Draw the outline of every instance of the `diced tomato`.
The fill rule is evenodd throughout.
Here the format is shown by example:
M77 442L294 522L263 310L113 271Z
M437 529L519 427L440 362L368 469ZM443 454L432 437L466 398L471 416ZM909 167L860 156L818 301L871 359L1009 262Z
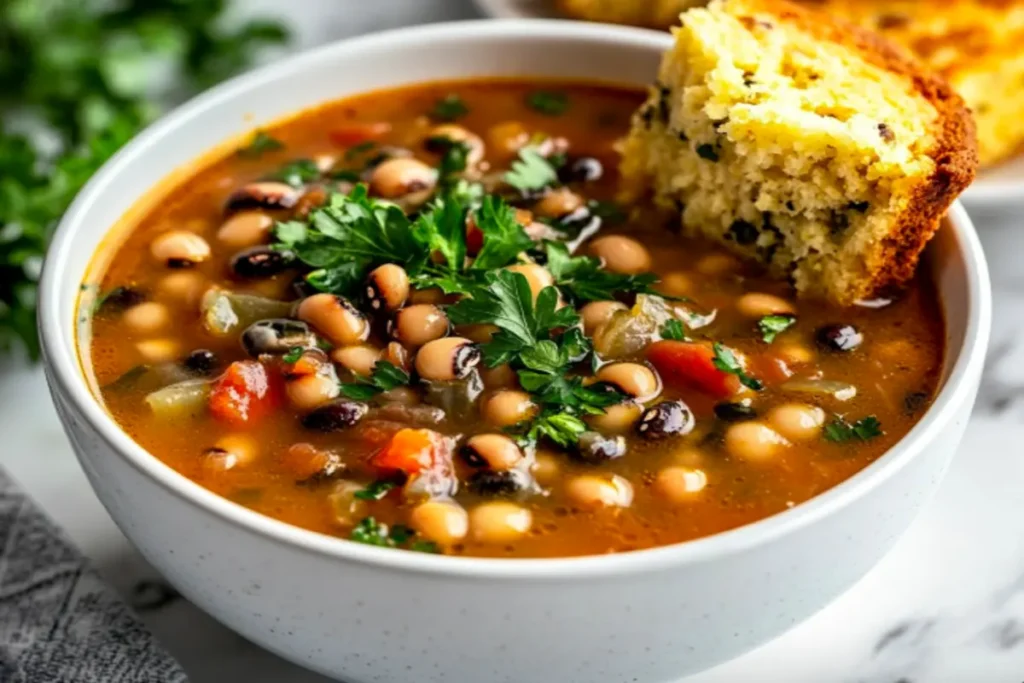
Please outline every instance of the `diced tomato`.
M252 360L233 362L214 385L211 391L209 406L211 413L218 419L236 425L250 424L267 416L279 405L281 393L280 382L276 375L271 375L261 363Z
M717 398L724 399L733 395L742 387L737 376L719 370L714 364L714 352L711 346L699 343L670 340L663 340L651 344L646 351L647 359L655 366L665 384L690 387Z
M451 448L448 440L440 434L431 430L406 428L396 432L386 446L371 457L370 464L375 468L385 473L391 473L399 471L411 476L423 471L449 469L451 457Z
M753 374L767 385L779 384L792 377L793 373L788 364L784 359L772 352L768 352L752 358L751 363Z
M476 226L475 221L470 220L466 229L466 239L467 253L471 256L478 254L483 245L483 232Z
M371 122L367 123L351 123L334 129L329 132L328 136L332 143L340 147L346 148L355 146L365 142L378 140L391 131L392 125L387 122Z

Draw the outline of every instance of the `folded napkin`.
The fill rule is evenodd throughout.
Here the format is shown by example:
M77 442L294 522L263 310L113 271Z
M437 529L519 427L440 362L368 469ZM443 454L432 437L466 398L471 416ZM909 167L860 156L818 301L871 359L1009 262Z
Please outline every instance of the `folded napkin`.
M29 500L0 468L0 683L188 683L186 674L137 619L128 605L103 581L57 527Z

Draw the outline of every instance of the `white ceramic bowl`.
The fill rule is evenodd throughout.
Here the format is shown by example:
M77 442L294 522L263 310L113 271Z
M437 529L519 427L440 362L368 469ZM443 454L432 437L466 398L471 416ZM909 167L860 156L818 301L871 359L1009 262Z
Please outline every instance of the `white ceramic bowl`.
M513 682L667 681L736 656L805 619L859 579L895 542L936 487L962 435L976 393L990 326L990 289L981 248L966 214L958 204L929 251L947 318L948 355L942 392L919 424L895 448L856 476L805 504L755 524L694 542L621 555L549 560L494 560L433 556L365 546L295 528L236 505L192 483L144 451L119 429L92 394L76 349L76 300L90 260L108 231L153 186L206 151L251 128L321 102L368 90L418 81L488 75L536 75L644 83L651 79L668 37L654 32L568 22L466 22L390 32L328 46L238 78L197 98L142 133L96 175L65 215L46 263L41 294L40 316L47 373L55 404L84 469L111 516L141 551L186 597L247 638L299 664L350 681L406 681Z

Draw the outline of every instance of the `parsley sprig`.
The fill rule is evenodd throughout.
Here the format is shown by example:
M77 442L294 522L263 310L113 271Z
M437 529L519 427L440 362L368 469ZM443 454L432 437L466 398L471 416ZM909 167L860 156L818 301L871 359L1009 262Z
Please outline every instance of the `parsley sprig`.
M779 334L793 326L796 322L795 316L789 315L769 315L761 318L758 322L758 328L765 343L771 344Z
M375 363L372 373L369 377L357 376L355 382L340 384L340 390L343 395L354 400L366 401L382 393L410 384L411 379L409 374L402 369L387 361L381 360Z
M538 191L555 184L558 180L558 174L554 165L538 151L535 147L528 145L519 150L518 158L512 162L511 169L504 174L503 179L507 184L525 194Z
M826 425L824 431L824 438L829 441L840 443L854 440L867 441L884 434L880 421L872 415L860 419L852 423L847 422L842 416L835 417L832 422Z
M732 349L716 341L713 345L714 356L713 361L714 367L724 372L735 375L743 385L752 390L759 391L763 389L763 383L759 380L746 373L742 365Z
M555 279L557 284L577 302L600 301L612 299L621 294L634 294L638 293L657 294L651 287L659 280L653 273L633 275L625 275L610 272L602 268L599 260L591 257L570 255L568 248L564 243L547 241L544 246L547 259L546 267Z
M398 524L389 526L378 521L371 516L362 519L350 532L349 539L359 543L381 547L399 548L404 547L414 551L436 554L440 552L440 548L434 542L419 539L415 531L406 525Z

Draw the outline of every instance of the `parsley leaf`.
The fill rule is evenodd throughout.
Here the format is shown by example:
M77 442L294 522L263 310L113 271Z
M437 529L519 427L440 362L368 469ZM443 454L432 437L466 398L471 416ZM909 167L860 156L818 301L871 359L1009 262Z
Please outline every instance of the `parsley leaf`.
M585 423L577 416L568 413L549 410L543 412L529 424L529 428L525 435L525 439L531 442L535 442L544 437L563 447L569 447L576 443L579 439L588 429Z
M249 159L257 159L266 153L275 151L284 148L284 144L263 131L256 131L248 144L244 147L237 150L237 156Z
M755 391L759 391L763 389L763 383L759 380L747 374L732 350L719 342L713 343L714 356L713 361L714 367L721 371L737 376L743 385Z
M471 148L464 141L454 140L445 136L434 136L426 140L427 149L440 155L441 157L438 168L439 182L443 185L451 183L453 177L467 169L468 158Z
M554 166L532 146L525 146L519 150L518 159L513 162L510 170L505 173L503 178L506 183L523 193L527 193L540 190L557 182L559 176Z
M563 114L569 109L569 96L564 92L558 91L539 90L531 92L527 95L526 102L529 107L540 113L550 116L558 116Z
M524 350L536 344L538 340L547 338L554 328L569 328L578 322L578 316L571 307L558 308L558 291L553 287L546 287L539 293L535 303L526 277L519 273L503 270L486 273L486 285L474 292L472 297L464 299L448 309L449 319L455 324L494 324L500 329L483 348L486 361L491 368L509 360Z
M638 293L659 294L652 289L652 285L657 282L657 276L651 273L635 275L627 275L612 273L602 268L599 260L591 257L570 255L565 243L549 241L545 243L546 266L558 285L570 294L576 302L597 301L612 299L619 294Z
M287 164L276 171L264 177L265 179L283 182L295 188L300 188L319 179L322 175L320 170L312 159L297 159Z
M354 493L354 497L361 500L366 500L375 501L383 499L389 491L397 486L394 482L383 480L376 480L367 485L366 487Z
M469 113L469 108L458 94L450 94L434 102L434 106L429 115L431 119L440 122L453 122L463 117Z
M376 362L369 378L356 375L356 382L340 383L340 390L343 395L354 400L368 400L381 393L409 384L411 380L409 374L402 369L387 361L381 360Z
M350 530L349 539L356 542L374 546L395 548L405 546L411 550L420 552L435 553L439 552L439 547L433 542L418 539L415 531L406 525L396 524L390 527L371 516L364 518Z
M304 352L304 348L300 346L296 346L289 349L282 357L283 362L290 364L294 364L300 359Z
M826 440L839 443L857 439L861 441L867 441L873 438L880 436L884 433L878 419L872 415L863 418L853 423L848 423L842 416L837 416L832 422L825 426L824 435Z
M533 242L516 219L515 212L511 207L496 197L486 196L475 214L475 223L483 235L483 244L470 268L474 270L489 270L502 267L514 262L518 255L532 247Z
M660 331L660 335L664 339L681 341L685 341L686 339L685 329L681 321L674 319L672 319L665 322Z
M776 336L790 327L795 324L796 320L795 316L789 315L769 315L761 318L758 322L758 327L764 342L770 344L775 340Z

